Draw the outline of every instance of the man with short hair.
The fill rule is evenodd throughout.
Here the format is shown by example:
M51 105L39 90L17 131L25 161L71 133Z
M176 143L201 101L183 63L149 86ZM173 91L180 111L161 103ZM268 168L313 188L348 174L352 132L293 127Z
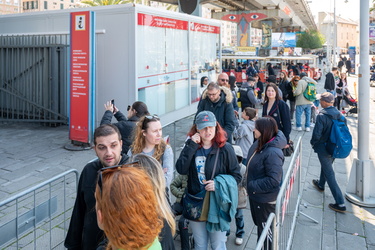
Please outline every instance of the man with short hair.
M332 93L334 96L335 94L335 90L336 86L335 79L335 75L337 74L338 68L336 67L332 67L332 71L326 74L325 84L324 87L328 93L329 92Z
M95 129L94 136L94 149L98 159L87 164L84 168L80 176L75 204L73 210L68 232L65 241L64 246L68 249L85 249L89 250L96 249L98 245L104 238L104 232L98 228L95 207L95 196L94 196L97 179L97 173L101 168L124 164L128 160L128 156L125 154L121 155L122 145L121 135L117 127L111 124L105 124Z
M317 84L315 80L309 78L305 72L302 72L300 75L301 79L298 82L297 88L293 91L293 92L296 97L296 115L295 113L296 121L296 127L297 131L302 131L302 120L301 122L303 111L305 114L305 128L306 132L310 132L310 128L311 112L312 101L307 100L303 94L306 89L308 86L308 82L311 82Z
M256 83L256 79L253 77L248 77L247 80L247 82L243 82L241 88L239 89L240 95L239 101L241 102L241 109L243 110L247 107L255 108L256 106L257 105L261 103L262 99L258 99L255 94L254 90L254 86Z
M345 212L346 208L343 196L341 191L337 183L332 165L335 159L327 152L326 148L326 144L329 140L333 123L332 119L337 119L341 117L340 112L333 106L334 102L334 97L330 92L326 92L321 95L320 100L320 104L323 108L317 116L315 125L310 143L317 154L321 165L320 179L316 179L312 180L312 183L317 190L321 192L325 191L324 190L325 184L327 182L330 189L335 200L335 204L329 204L329 208L335 211L340 212ZM345 121L346 124L346 118Z
M207 110L205 111L210 111L216 115L216 119L226 132L227 134L228 142L231 142L231 138L236 124L236 120L232 103L233 96L231 92L228 88L224 87L220 87L217 83L211 82L207 87L207 88L203 93L197 109L197 114L202 111ZM219 81L225 80L225 78L218 77ZM224 77L224 75L220 74Z

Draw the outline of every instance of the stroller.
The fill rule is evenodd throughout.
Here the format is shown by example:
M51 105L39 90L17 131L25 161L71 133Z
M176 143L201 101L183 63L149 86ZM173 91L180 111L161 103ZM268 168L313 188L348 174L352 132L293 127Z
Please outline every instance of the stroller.
M347 89L344 90L343 100L350 106L349 110L345 113L347 117L350 114L357 114L358 110L357 109L357 100L353 98Z

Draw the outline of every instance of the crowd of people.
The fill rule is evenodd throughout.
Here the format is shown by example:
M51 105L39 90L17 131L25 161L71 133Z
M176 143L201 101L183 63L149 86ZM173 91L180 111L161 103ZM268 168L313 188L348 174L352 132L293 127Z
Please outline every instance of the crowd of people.
M285 156L284 150L291 147L290 133L294 124L297 131L302 131L302 114L305 114L304 130L308 132L314 127L311 143L320 160L322 167L320 178L312 183L319 191L324 191L324 186L327 181L337 203L328 206L339 213L345 211L345 205L332 168L333 159L325 150L324 144L332 122L324 113L337 116L342 105L343 96L347 91L347 77L335 67L326 75L325 92L316 101L310 98L317 82L302 72L289 77L287 72L281 72L279 79L270 74L266 83L261 82L256 66L252 64L247 73L247 80L239 85L234 77L222 72L213 82L206 76L201 78L201 96L193 123L187 135L184 147L175 163L171 146L163 139L161 122L157 115L150 115L146 104L139 101L127 106L127 117L110 101L104 104L105 111L99 127L94 132L94 149L98 159L87 164L80 175L77 194L65 243L67 249L175 249L174 236L176 232L176 220L183 250L191 249L193 241L195 249L225 249L232 219L236 222L235 244L242 245L246 228L243 217L243 209L249 205L253 221L257 228L259 238L270 213L275 212L276 200L282 181ZM269 233L264 247L271 250L273 233ZM315 115L319 102L325 112ZM196 204L192 203L191 196L197 200ZM117 122L111 123L114 116ZM172 199L170 193L177 198Z

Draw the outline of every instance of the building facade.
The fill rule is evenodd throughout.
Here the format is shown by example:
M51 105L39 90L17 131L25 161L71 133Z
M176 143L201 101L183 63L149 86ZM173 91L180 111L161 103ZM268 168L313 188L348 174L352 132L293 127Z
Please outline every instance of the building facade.
M338 53L342 53L347 54L349 46L355 46L357 49L359 46L359 27L358 23L354 21L349 19L345 19L339 16L336 16L337 29L337 33L336 37ZM326 40L326 44L330 47L332 47L334 43L334 36L335 32L334 25L334 17L333 13L319 12L318 17L318 30L325 36Z
M20 10L20 4L19 4L21 0L0 0L0 15L9 14L13 14L22 12Z

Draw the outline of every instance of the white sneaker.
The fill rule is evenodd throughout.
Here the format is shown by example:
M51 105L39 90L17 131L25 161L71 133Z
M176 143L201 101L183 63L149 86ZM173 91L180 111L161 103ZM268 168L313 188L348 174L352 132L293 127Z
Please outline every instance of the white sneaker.
M310 132L310 128L308 126L306 129L306 132Z
M313 128L315 125L315 123L311 123L310 126L310 128Z
M243 238L236 238L235 240L235 244L238 245L242 245L243 243Z
M294 125L294 121L291 121L291 125ZM375 101L375 100L374 99L374 101Z
M302 131L302 127L297 127L296 130L298 131Z

